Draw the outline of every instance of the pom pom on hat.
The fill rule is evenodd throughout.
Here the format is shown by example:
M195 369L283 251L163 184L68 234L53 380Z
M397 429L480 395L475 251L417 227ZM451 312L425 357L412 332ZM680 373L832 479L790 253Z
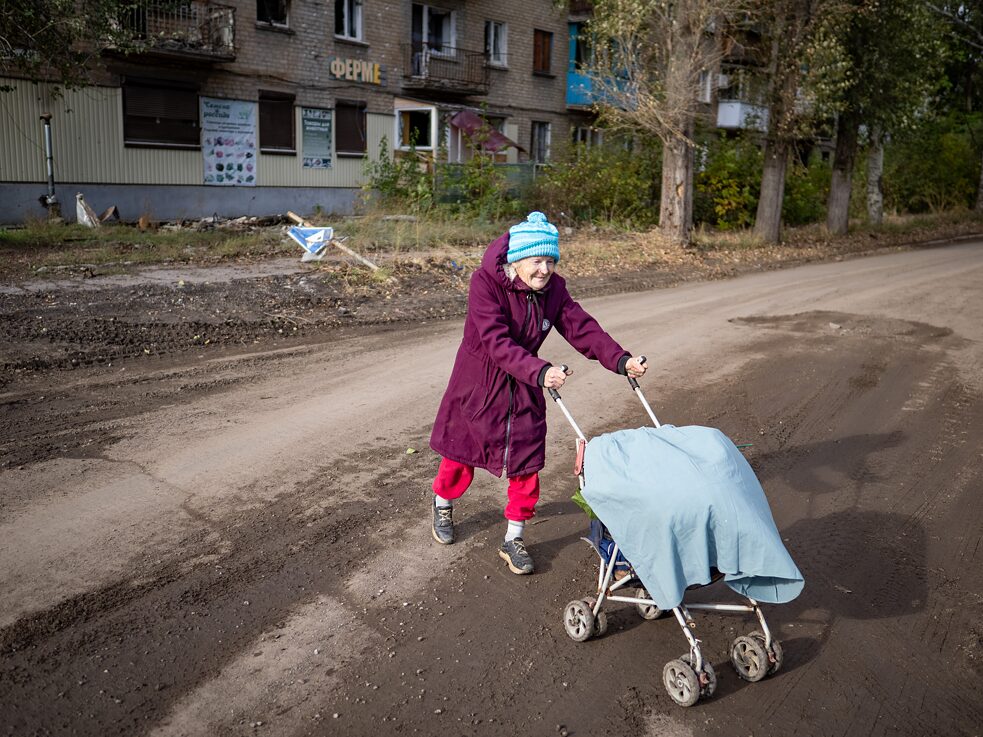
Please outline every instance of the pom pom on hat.
M535 211L530 213L525 221L509 228L509 246L506 259L509 264L525 258L537 256L552 257L557 263L560 258L558 242L558 229L547 221L547 217L541 212Z

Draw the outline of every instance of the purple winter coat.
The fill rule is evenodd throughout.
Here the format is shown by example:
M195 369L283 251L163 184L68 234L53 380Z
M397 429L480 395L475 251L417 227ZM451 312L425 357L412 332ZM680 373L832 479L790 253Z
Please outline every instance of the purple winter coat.
M508 232L490 244L479 267L472 276L462 342L436 418L430 441L431 448L445 458L471 466L484 468L494 475L512 477L537 472L545 465L546 407L541 381L550 364L536 354L553 326L571 345L588 358L595 359L611 371L623 372L628 355L568 293L564 279L555 273L542 291L535 292L518 278L509 279L504 270L509 239Z

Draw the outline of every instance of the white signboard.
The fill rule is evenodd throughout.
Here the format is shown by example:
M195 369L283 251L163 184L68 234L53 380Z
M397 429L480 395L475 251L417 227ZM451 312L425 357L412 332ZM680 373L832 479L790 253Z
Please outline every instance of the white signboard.
M253 102L201 97L200 101L201 111L201 143L204 167L204 184L224 186L256 186L257 171L257 104Z

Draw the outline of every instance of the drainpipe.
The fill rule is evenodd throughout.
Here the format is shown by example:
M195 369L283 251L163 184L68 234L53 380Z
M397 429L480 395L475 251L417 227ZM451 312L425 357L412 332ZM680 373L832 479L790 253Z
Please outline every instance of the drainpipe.
M40 118L43 124L46 159L46 164L48 192L40 198L41 204L49 210L49 216L53 218L61 216L60 205L55 193L51 128L51 122L52 114L49 112L41 114Z

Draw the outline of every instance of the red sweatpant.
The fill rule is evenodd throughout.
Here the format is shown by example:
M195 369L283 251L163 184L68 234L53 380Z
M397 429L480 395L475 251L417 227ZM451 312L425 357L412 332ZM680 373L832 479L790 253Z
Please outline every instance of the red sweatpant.
M508 487L508 501L503 515L510 521L524 521L533 517L536 504L540 494L539 474L534 472L530 474L510 477ZM459 463L443 457L432 487L435 494L449 500L456 499L463 495L473 481L474 467Z

